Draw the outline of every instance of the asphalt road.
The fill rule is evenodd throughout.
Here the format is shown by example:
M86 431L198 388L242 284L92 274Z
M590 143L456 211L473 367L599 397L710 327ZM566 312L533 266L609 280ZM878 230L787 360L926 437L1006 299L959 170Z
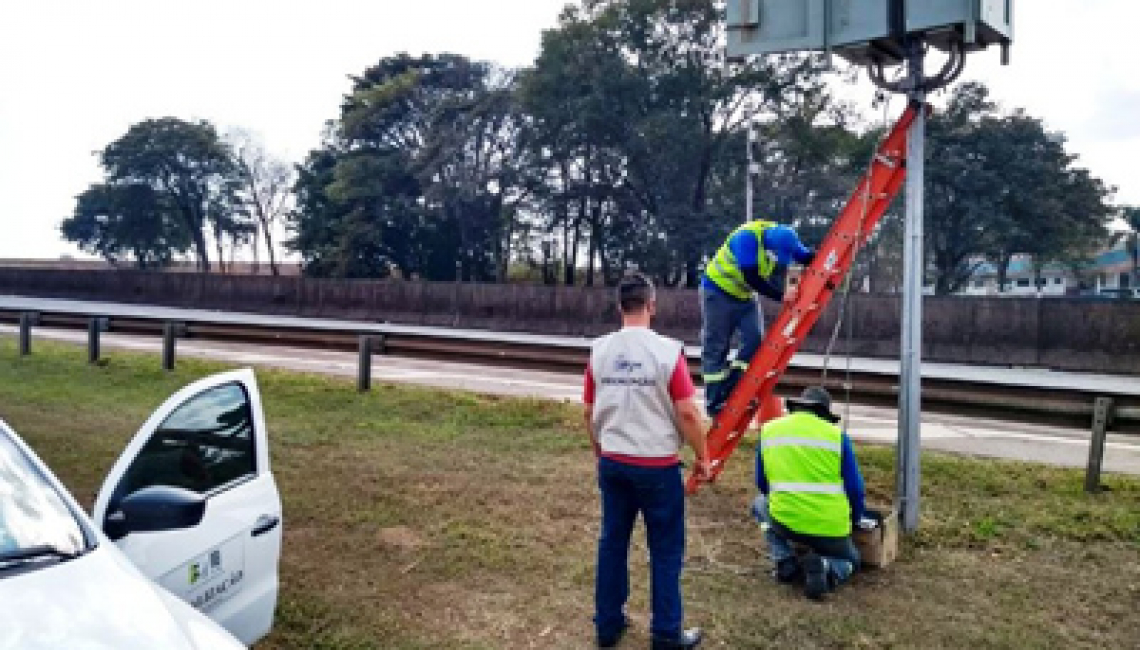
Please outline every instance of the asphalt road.
M1064 466L1083 467L1087 460L1089 431L1070 428L982 419L976 417L928 413L923 416L922 437L924 447L973 455L1033 461ZM576 375L384 356L374 357L373 378L376 382L405 383L487 393L575 401L580 399L582 378ZM356 353L245 344L184 340L178 342L178 354L244 365L355 377L357 369ZM836 406L841 413L848 407L848 431L858 441L893 445L897 434L897 415L895 410L854 404L847 407L841 403ZM1109 434L1104 461L1104 471L1140 474L1140 437ZM101 338L105 356L117 348L158 353L162 342L158 338L108 333ZM86 332L37 328L34 336L84 345ZM0 334L15 335L15 327L0 325Z

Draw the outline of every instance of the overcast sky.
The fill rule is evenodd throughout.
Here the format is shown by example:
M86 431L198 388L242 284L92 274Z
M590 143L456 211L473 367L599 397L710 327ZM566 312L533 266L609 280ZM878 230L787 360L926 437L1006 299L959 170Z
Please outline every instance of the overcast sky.
M103 0L0 0L0 258L54 257L78 252L58 237L58 223L72 211L75 196L102 176L93 153L123 134L131 124L150 117L205 118L223 128L240 125L261 134L271 152L295 162L317 143L323 123L336 115L350 76L389 54L451 51L516 67L531 63L538 51L542 29L553 26L564 0ZM1070 148L1093 173L1119 188L1117 202L1140 204L1140 77L1134 30L1140 22L1140 3L1125 0L1020 0L1016 6L1016 30L1011 67L1000 67L996 50L971 57L964 78L985 81L1005 108L1023 107L1069 137ZM868 107L872 90L863 93Z

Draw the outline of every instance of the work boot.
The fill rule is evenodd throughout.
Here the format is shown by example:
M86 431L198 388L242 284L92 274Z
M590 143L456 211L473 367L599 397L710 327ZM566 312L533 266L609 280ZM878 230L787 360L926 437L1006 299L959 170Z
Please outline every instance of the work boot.
M774 575L777 581L782 584L792 584L798 581L803 575L801 567L796 558L792 557L781 560L777 563L774 571Z
M630 625L630 620L626 618L619 629L615 632L607 634L597 634L597 648L615 648L619 643Z
M691 628L681 632L679 636L671 638L652 635L651 650L685 650L698 647L703 639L703 632L698 628Z
M805 584L804 591L807 598L817 601L822 600L829 590L828 570L827 561L815 553L809 553L802 563L805 573Z

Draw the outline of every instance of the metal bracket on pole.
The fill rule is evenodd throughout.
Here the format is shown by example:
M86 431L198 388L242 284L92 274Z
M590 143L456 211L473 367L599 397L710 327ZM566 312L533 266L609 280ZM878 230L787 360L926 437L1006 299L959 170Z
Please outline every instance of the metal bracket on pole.
M109 330L109 318L103 317L94 317L89 319L88 328L88 360L89 364L98 364L100 357L100 333Z
M1113 399L1108 397L1099 397L1095 399L1094 408L1091 440L1085 482L1085 491L1089 493L1098 493L1101 489L1100 480L1105 446L1106 432L1111 422Z
M163 332L163 343L162 366L165 371L173 371L175 366L176 348L176 342L177 338L186 336L188 332L186 325L180 322L169 321L164 323Z
M31 330L33 326L38 325L40 321L39 314L35 312L22 312L19 318L19 354L22 356L27 356L31 354Z

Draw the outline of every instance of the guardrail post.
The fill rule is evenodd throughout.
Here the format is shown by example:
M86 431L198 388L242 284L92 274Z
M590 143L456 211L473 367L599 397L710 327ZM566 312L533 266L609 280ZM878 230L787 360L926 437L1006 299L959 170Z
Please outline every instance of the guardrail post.
M20 314L19 323L19 354L22 356L27 356L31 354L31 327L39 323L39 315L34 312L24 312Z
M163 369L167 371L173 371L175 366L176 348L176 341L179 336L184 336L187 331L183 323L169 321L164 323L163 332L163 342L162 365Z
M360 335L358 347L358 391L363 392L370 390L371 382L371 362L373 341L371 335Z
M94 317L89 320L88 327L88 358L89 364L97 364L100 359L100 333L109 330L109 319L104 317Z
M1101 489L1100 480L1103 461L1106 433L1111 417L1113 399L1108 397L1098 397L1095 401L1093 419L1092 434L1085 483L1085 491L1089 493L1098 493Z

